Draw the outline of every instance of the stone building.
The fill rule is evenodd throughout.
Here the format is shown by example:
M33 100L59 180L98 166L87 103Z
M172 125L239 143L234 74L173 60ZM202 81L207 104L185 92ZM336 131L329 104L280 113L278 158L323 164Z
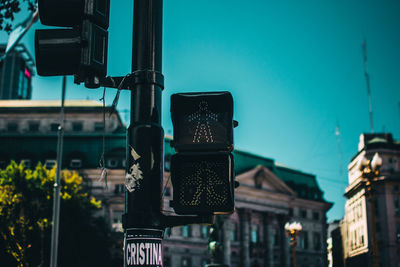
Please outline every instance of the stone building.
M291 256L288 239L285 233L284 224L289 221L296 220L302 224L303 230L297 241L297 266L327 266L326 240L327 234L326 213L332 205L323 198L323 191L318 187L316 176L278 164L272 159L248 153L243 151L234 150L236 179L241 185L235 190L236 208L234 214L224 216L223 236L224 250L224 261L231 267L276 266L290 266ZM103 109L100 103L92 101L65 101L65 128L63 168L75 169L83 176L89 191L103 202L103 214L109 221L111 226L122 242L122 232L121 216L124 211L124 192L126 131L117 112L107 119L103 131ZM34 166L39 160L49 168L55 165L57 137L57 129L59 122L60 101L52 101L2 100L0 104L0 166L4 166L12 159L19 161L23 160L27 165ZM165 266L201 267L211 260L207 249L209 225L189 225L166 229L164 242L165 246L164 253ZM166 138L165 145L164 213L169 214L174 211L168 206L173 191L169 177L170 160L173 150L169 144L172 138ZM99 161L104 154L104 165L108 170L107 189L104 181L100 181L101 171ZM104 110L108 113L112 110L108 107ZM121 243L117 249L121 249Z
M386 133L380 134L361 134L357 153L352 159L348 167L349 184L346 189L345 194L347 199L345 207L345 216L341 223L341 230L343 241L343 247L345 262L346 266L372 266L372 243L371 236L372 232L371 223L371 216L375 216L376 220L376 228L378 252L378 258L381 267L386 266L400 266L400 171L400 142L393 140L392 134ZM371 159L378 152L383 161L378 180L372 184L373 192L375 201L375 214L371 214L370 209L370 202L366 192L365 179L361 178L360 163L363 158Z

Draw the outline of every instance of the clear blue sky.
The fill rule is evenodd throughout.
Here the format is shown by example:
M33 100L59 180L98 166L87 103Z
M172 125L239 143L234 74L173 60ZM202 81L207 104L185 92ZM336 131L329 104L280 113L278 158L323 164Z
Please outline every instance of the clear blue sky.
M370 131L366 85L363 71L362 42L365 35L367 41L368 63L371 78L375 131L391 132L396 139L400 139L400 89L400 5L399 1L345 0L309 1L268 1L208 0L198 1L174 0L164 2L163 71L165 78L165 88L163 96L163 124L166 133L172 133L169 109L169 98L172 93L182 92L228 90L233 93L235 104L235 118L241 124L235 130L235 144L237 148L271 158L282 164L316 175L327 200L336 203L328 214L329 220L342 218L344 212L344 190L347 183L347 164L356 151L360 133ZM126 75L131 69L132 0L112 0L109 36L109 75ZM33 99L56 99L60 97L61 77L47 78L35 76L33 83ZM68 81L67 99L99 99L103 91L86 89L83 85L79 86L73 85L71 77ZM22 40L33 54L34 48L34 31L32 29ZM123 92L118 105L119 110L129 109L130 99L128 92ZM337 121L340 125L342 160L340 160L335 129ZM111 104L116 90L108 89L107 103ZM6 42L7 36L0 33L0 42ZM17 16L17 23L27 13ZM35 28L43 27L38 22Z

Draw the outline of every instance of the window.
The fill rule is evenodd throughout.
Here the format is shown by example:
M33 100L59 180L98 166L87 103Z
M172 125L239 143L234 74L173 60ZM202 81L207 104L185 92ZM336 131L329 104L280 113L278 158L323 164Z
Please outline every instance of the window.
M81 168L82 166L82 160L80 159L71 159L70 163L70 167L75 169L77 168Z
M166 155L164 159L164 168L166 171L170 171L171 163L171 157L170 155Z
M123 232L122 222L122 218L123 212L122 210L113 210L112 212L113 216L112 221L112 230L116 232Z
M258 230L258 226L256 225L252 225L251 234L251 242L254 243L258 243L259 241Z
M50 170L51 169L56 165L56 160L52 159L47 159L46 161L45 159L45 164L44 164L46 168Z
M376 230L377 238L378 242L381 241L382 236L381 233L381 225L378 221L376 224Z
M313 212L313 219L317 221L320 219L319 214L320 216L319 212Z
M181 232L183 237L190 237L190 226L186 225L181 228Z
M116 168L118 165L118 161L116 159L110 158L112 159L108 159L107 162L107 166L110 168Z
M399 202L399 198L398 196L394 196L394 210L395 216L400 216Z
M171 194L171 192L170 187L166 186L164 188L164 196L170 196Z
M288 214L289 216L293 216L294 214L293 208L290 208Z
M124 193L125 188L124 184L116 184L115 187L114 192L115 194L119 194Z
M95 122L94 126L94 130L97 132L103 132L104 126L103 122Z
M233 241L237 241L237 225L235 224L233 224L232 227L230 234L230 240Z
M8 122L7 127L7 131L12 132L17 132L18 128L18 124L15 122Z
M50 130L51 132L55 132L59 130L58 129L59 124L57 123L51 123L50 126Z
M300 244L302 249L308 249L308 232L306 231L302 231L301 234L301 242Z
M181 266L184 267L191 267L191 259L186 257L183 257L181 261Z
M24 164L25 168L30 169L31 167L31 160L29 159L21 159L21 162Z
M280 242L279 238L279 234L277 230L275 229L274 237L273 242L274 246L279 246Z
M307 210L303 209L300 211L301 218L302 217L303 218L307 218Z
M255 178L255 186L257 189L261 189L262 187L262 178L263 177L259 176Z
M320 250L321 248L321 237L320 233L316 232L314 232L313 240L313 244L314 250Z
M39 122L33 121L31 122L29 122L28 127L29 131L32 132L38 132L39 130L39 124L40 126Z
M74 132L78 132L82 131L83 127L83 123L81 122L73 122L72 125L72 129Z
M164 236L167 237L169 237L171 234L171 229L172 228L169 227L165 228Z
M166 267L171 267L171 261L169 256L164 256L164 262L163 266Z
M8 165L6 163L8 162L4 161L6 160L0 159L0 168L3 169Z
M122 221L122 216L124 212L121 210L114 210L113 213L113 223L117 223Z
M207 239L209 234L209 227L205 225L201 225L201 236L203 239Z
M205 266L211 262L207 259L202 259L202 263L201 266Z

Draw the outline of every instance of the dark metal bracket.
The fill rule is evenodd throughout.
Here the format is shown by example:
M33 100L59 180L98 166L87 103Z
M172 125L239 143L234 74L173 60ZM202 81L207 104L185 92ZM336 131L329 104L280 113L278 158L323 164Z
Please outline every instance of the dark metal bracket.
M160 72L149 70L139 70L129 74L125 76L109 77L111 76L105 77L100 79L100 86L102 87L115 88L117 89L132 90L136 84L154 84L158 86L164 90L164 76Z

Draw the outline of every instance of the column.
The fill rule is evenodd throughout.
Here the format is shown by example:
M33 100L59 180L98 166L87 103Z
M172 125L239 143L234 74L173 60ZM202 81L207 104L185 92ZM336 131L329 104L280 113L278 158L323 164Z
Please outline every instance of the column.
M278 218L279 230L281 242L280 241L281 266L285 267L289 267L290 265L290 260L291 258L289 250L290 249L290 245L288 241L284 227L284 226L287 221L287 220L286 216L282 215L281 214Z
M241 257L241 267L250 267L250 215L248 210L244 209L239 209L238 211L240 222L240 241L241 251L240 249Z
M231 266L231 239L232 223L229 218L230 217L226 216L224 221L223 228L223 238L222 236L223 242L223 250L224 248L223 255L223 263L228 266Z
M273 265L273 247L274 233L272 223L273 218L273 214L269 213L265 213L264 216L264 236L265 252L266 250L265 257L265 266L270 267L274 266Z

